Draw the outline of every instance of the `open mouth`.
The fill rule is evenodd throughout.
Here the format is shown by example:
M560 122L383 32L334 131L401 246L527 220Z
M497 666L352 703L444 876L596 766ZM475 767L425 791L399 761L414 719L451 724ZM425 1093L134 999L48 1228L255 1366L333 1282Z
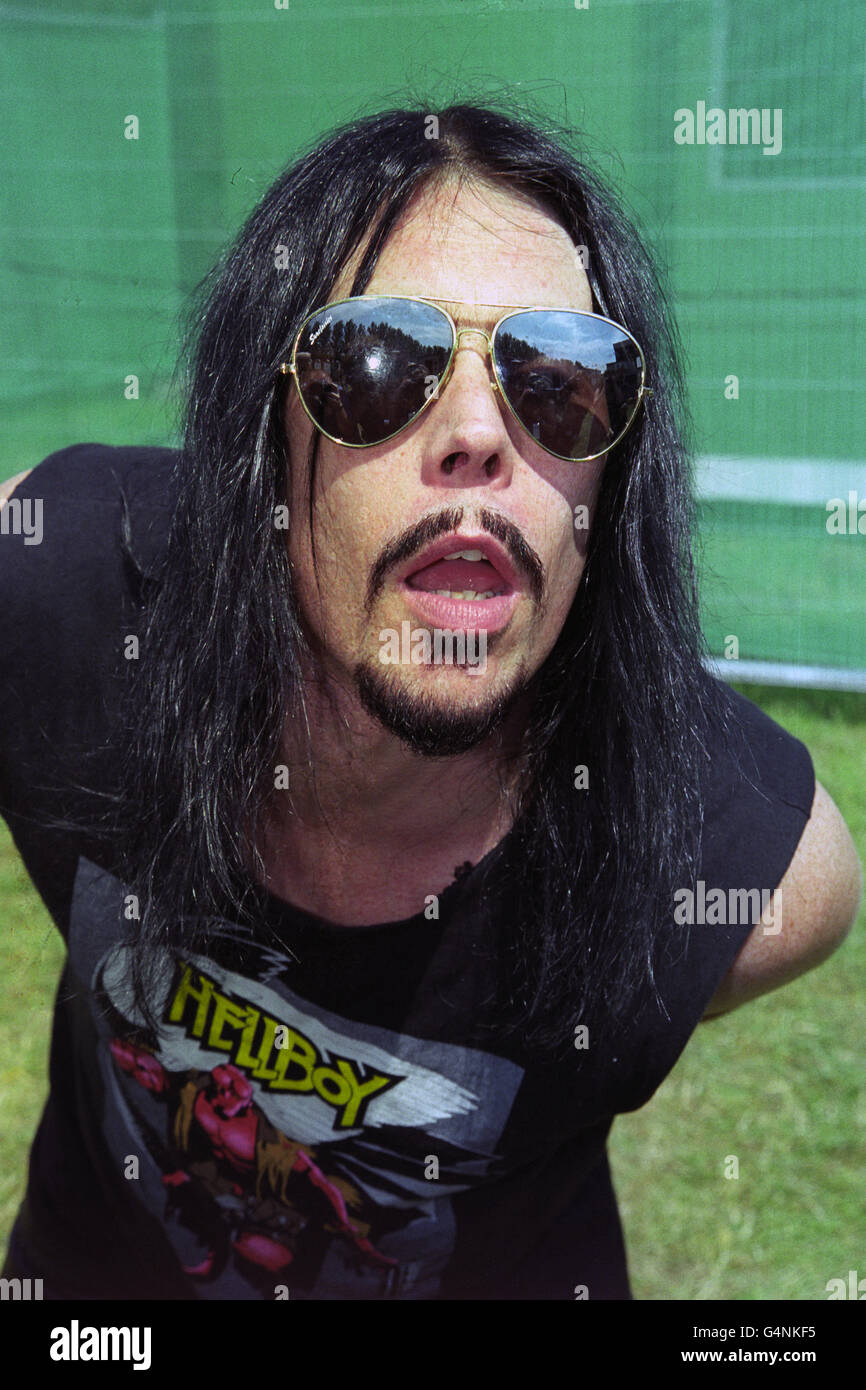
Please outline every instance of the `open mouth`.
M483 601L495 598L510 592L511 587L481 549L468 548L451 552L417 570L407 578L406 583L412 589L458 600Z
M504 548L488 535L463 536L455 533L440 539L413 560L400 577L403 594L412 611L428 624L445 628L486 629L490 634L502 630L510 621L521 596L517 572Z
M409 589L459 600L486 601L511 594L519 587L517 573L504 547L487 534L471 535L451 533L429 546L404 569L401 576L402 581Z

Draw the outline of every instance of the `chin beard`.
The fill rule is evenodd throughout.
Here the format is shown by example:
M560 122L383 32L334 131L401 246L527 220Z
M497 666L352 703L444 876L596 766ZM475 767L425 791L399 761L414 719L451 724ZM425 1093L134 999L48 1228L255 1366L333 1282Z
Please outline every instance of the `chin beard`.
M426 757L447 757L465 753L477 747L502 724L528 686L522 666L514 683L501 692L494 692L482 703L470 709L440 706L426 694L415 694L405 688L400 682L387 675L380 665L361 661L354 669L354 677L359 697L365 709L389 731L398 737L414 752Z

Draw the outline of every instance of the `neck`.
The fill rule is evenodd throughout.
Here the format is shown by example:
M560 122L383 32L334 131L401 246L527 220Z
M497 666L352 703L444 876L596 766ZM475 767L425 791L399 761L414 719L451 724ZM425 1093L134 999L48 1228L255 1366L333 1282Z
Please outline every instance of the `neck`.
M345 923L387 920L419 910L427 893L438 893L453 879L456 866L482 859L507 833L513 823L522 766L519 747L527 710L519 704L485 742L463 755L433 759L414 752L364 709L352 687L310 675L304 689L309 739L296 718L284 730L281 759L288 770L288 788L275 790L266 813L259 844L270 890L299 906Z

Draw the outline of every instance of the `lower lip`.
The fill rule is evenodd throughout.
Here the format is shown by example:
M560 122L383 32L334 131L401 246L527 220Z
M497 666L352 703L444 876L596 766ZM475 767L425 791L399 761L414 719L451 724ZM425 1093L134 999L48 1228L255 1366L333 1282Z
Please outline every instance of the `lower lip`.
M408 605L420 619L436 627L454 630L483 630L489 632L498 632L506 627L515 610L520 594L516 591L486 600L470 600L449 598L436 593L412 588L404 582L400 587Z

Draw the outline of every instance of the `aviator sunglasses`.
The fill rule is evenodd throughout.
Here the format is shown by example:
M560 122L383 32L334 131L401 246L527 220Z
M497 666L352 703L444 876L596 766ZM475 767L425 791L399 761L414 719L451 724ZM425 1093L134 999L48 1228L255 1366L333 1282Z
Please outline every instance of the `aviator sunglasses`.
M490 333L477 328L459 328L441 304L461 301L375 295L346 298L316 310L304 320L295 338L290 361L281 364L280 372L295 378L302 406L317 429L331 441L352 449L385 443L409 427L444 389L451 373L460 339L468 333L485 339L493 369L492 388L500 394L512 416L537 444L557 458L581 463L603 456L622 439L637 414L642 398L653 393L645 387L645 361L639 344L625 328L605 316L568 309L487 305L482 307L509 308Z

